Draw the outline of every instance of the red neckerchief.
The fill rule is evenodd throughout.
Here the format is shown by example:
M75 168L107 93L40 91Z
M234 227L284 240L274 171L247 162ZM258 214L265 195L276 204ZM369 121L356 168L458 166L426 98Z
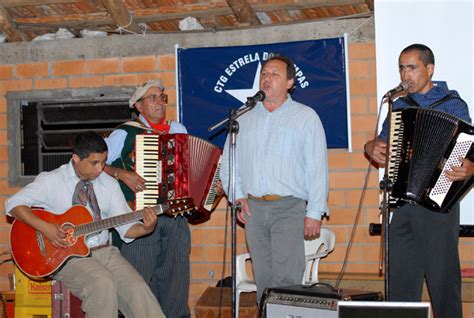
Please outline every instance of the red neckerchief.
M165 119L164 117L160 123L151 123L147 118L143 116L143 117L151 128L156 132L163 134L165 134L169 133L170 127L170 121L165 121Z

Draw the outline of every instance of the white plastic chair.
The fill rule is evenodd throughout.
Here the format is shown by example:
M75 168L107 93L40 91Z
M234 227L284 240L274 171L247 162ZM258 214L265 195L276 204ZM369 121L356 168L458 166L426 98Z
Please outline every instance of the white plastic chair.
M318 283L318 268L320 259L326 257L331 252L332 252L335 246L335 235L333 231L327 228L321 227L320 237L314 240L304 242L305 246L305 256L306 262L305 271L302 280L302 285L310 285ZM249 253L236 255L236 316L239 317L239 308L240 292L256 292L257 288L254 279L251 278L247 272L246 267L246 261L250 259Z

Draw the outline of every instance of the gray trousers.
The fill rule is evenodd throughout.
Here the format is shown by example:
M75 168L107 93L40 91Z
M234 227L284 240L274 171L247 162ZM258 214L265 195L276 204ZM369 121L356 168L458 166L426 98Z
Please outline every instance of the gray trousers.
M190 277L190 263L189 259L191 243L189 226L186 218L180 216L175 219L165 216L160 216L158 220L156 228L150 235L139 238L128 244L123 244L121 248L121 253L136 269L142 276L149 285L167 317L189 317L190 313L188 304Z
M458 252L459 228L459 205L455 206L450 213L436 213L419 206L407 204L394 211L393 217L390 225L389 272L389 297L391 301L420 301L422 296L422 290L424 278L426 279L435 318L457 318L462 317L460 264Z
M127 317L165 317L156 299L148 286L143 279L136 271L120 254L119 250L115 247L105 247L93 252L91 257L75 258L68 261L64 267L53 277L64 283L70 290L72 294L82 300L82 309L88 318L116 318L119 310Z
M260 201L249 199L249 207L252 215L247 218L248 222L245 227L246 239L250 254L257 287L257 301L260 301L262 294L266 288L287 286L301 283L305 267L304 244L304 222L306 203L303 199L292 197L287 197L277 201Z

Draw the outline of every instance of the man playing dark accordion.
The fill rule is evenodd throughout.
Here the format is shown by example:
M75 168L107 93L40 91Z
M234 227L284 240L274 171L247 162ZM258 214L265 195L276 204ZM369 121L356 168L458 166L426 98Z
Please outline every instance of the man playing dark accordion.
M415 204L407 204L399 207L394 211L390 226L389 267L389 301L421 301L424 277L426 279L434 312L436 318L451 318L462 317L460 261L458 251L459 223L459 204L455 205L448 213L437 213ZM455 91L449 91L446 82L432 82L435 65L434 56L430 48L421 44L413 44L402 50L399 59L399 70L401 81L407 84L408 95L397 99L393 105L393 110L415 107L438 110L447 113L467 122L470 122L468 107ZM387 151L387 119L378 137L365 143L365 152L380 166L384 167ZM474 174L474 165L469 159L463 159L460 167L452 167L445 175L452 181L466 180Z

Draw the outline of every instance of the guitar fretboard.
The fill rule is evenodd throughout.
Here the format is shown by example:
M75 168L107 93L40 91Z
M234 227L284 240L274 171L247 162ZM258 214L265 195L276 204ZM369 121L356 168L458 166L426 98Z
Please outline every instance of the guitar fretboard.
M144 209L133 212L124 214L109 218L98 220L87 224L81 225L76 226L74 232L74 237L78 237L85 236L91 234L100 232L107 229L141 220L143 217ZM159 205L152 207L157 215L162 214L168 209L168 205Z

